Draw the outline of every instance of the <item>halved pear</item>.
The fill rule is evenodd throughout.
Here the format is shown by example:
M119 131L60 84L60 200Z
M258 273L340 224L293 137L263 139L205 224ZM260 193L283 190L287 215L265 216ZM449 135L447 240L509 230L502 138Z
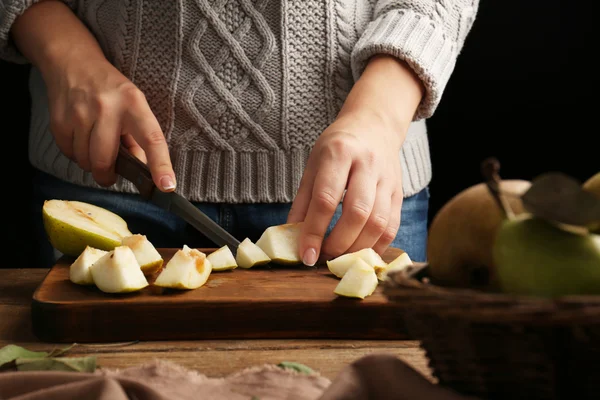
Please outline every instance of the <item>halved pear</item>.
M126 245L133 251L142 271L146 275L150 275L158 271L163 265L164 260L153 244L149 241L145 235L135 234L122 238L122 245Z
M298 239L300 234L302 223L294 223L292 224L285 224L268 227L263 233L256 243L273 262L286 265L296 265L303 262L299 254L298 247Z
M106 209L84 202L53 199L44 201L42 213L44 227L49 240L53 247L63 254L75 257L79 256L87 246L103 250L110 251L121 244L123 237L131 235L125 220L116 214Z
M239 267L248 269L257 266L266 264L271 261L270 257L258 246L254 243L248 238L247 238L242 241L238 247L236 257L236 262Z
M372 266L371 266L361 258L356 258L356 263L348 269L334 290L334 293L340 296L364 299L366 297L372 295L378 284L378 279Z
M168 262L155 281L154 285L165 288L180 289L196 289L204 285L207 281L212 271L212 267L211 262L207 259L206 254L196 249L191 248L184 244L183 248L178 250Z
M127 246L118 246L97 260L90 268L93 280L96 286L102 291L108 293L127 293L137 291L142 289L149 285L142 271L133 251Z
M212 266L212 271L220 271L233 270L238 266L234 256L229 247L226 245L211 253L206 257L210 262Z
M404 252L397 257L391 262L387 266L386 268L375 268L375 271L379 280L383 282L386 278L388 273L392 271L399 271L403 270L409 266L413 264L413 263L409 256L406 252Z
M87 246L74 262L70 265L69 274L70 280L74 283L82 285L93 285L94 281L91 273L90 268L98 259L107 254L107 251Z

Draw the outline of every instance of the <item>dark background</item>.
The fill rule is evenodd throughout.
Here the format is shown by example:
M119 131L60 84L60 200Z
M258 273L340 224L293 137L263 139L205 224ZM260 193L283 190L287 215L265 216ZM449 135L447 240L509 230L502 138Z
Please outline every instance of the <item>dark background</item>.
M482 160L490 156L498 157L502 166L501 175L505 178L533 179L538 174L552 170L565 172L582 181L599 170L598 146L591 145L599 137L596 123L597 109L598 64L593 62L599 46L593 27L594 19L593 0L574 0L570 2L554 0L481 0L479 12L436 113L428 122L433 165L431 192L430 218L449 199L461 190L481 181L479 167ZM36 250L28 223L30 187L30 167L27 157L27 143L29 100L27 89L27 67L0 62L0 95L3 147L2 163L5 213L2 242L5 254L3 267L31 267L31 256Z

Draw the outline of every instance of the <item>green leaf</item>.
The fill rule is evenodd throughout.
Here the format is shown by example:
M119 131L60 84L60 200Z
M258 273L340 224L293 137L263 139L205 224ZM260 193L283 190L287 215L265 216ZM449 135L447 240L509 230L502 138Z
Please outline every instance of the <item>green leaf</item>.
M280 363L277 366L283 369L289 369L308 375L309 375L315 372L312 369L305 365L299 363L293 362L289 362L285 361Z
M23 359L42 358L47 356L49 354L46 352L36 352L28 350L22 347L10 344L0 349L0 367L6 366L6 364L12 363L19 359Z
M58 371L81 372L94 372L96 369L96 356L88 356L86 357L66 357L44 358L27 359L25 358L16 360L16 366L19 371Z

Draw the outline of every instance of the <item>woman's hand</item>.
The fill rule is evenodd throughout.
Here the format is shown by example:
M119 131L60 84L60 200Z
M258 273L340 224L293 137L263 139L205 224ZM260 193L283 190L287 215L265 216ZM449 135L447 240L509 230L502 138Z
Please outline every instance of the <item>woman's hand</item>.
M62 2L49 0L33 5L15 21L11 33L20 50L41 72L47 87L50 116L50 128L60 151L86 171L91 172L96 182L106 187L116 182L115 164L120 144L124 144L132 154L148 165L156 186L165 191L175 190L175 179L167 144L160 126L141 91L112 65L108 62L95 39L87 29Z
M96 182L104 186L109 186L116 181L114 167L120 143L124 144L134 156L148 164L157 186L165 190L173 190L175 186L174 174L171 166L167 144L160 126L141 91L106 60L99 59L91 62L78 59L78 55L72 55L76 58L66 61L61 69L49 73L48 86L49 107L51 119L51 130L58 146L63 153L78 164L83 170L91 172Z
M313 147L297 194L288 217L289 223L304 221L299 250L305 264L314 265L320 256L330 258L365 248L372 248L382 254L395 238L400 225L403 196L402 187L402 174L399 153L410 123L422 96L422 85L405 65L390 57L382 56L372 60L348 97L336 121L323 132ZM342 215L327 239L323 240L334 213L343 196Z

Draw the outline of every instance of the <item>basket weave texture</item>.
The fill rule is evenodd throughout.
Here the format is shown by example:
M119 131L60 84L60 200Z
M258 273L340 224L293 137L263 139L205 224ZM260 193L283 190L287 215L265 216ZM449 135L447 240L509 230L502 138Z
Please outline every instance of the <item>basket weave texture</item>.
M567 297L555 300L523 297L465 289L440 287L428 282L427 277L412 278L405 272L390 273L384 285L384 294L400 308L407 332L414 340L419 340L429 359L431 371L441 384L464 394L486 399L526 399L530 400L565 399L600 399L600 296Z

